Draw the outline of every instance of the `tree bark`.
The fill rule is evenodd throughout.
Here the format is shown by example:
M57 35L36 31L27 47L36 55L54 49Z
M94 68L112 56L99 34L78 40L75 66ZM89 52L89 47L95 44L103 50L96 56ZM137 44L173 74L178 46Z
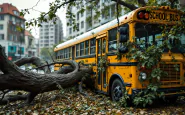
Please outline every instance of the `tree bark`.
M138 8L138 7L135 6L135 5L127 3L121 0L113 0L111 1L118 2L118 4L122 5L130 9L130 10L134 10Z
M25 71L19 68L17 65L21 65L26 63L28 62L32 62L38 65L43 65L42 63L38 62L38 58L32 58L28 59L24 58L22 63L21 60L16 61L15 64L9 61L3 51L2 46L0 46L0 70L5 74L0 74L0 90L10 89L11 90L22 90L26 91L31 92L28 97L29 97L27 101L30 103L33 99L38 93L46 92L58 89L57 85L58 86L59 85L63 88L69 87L74 85L81 81L82 77L86 74L90 75L92 73L92 69L87 67L83 66L79 68L79 65L74 61L67 60L62 62L55 62L51 64L59 64L66 65L70 65L69 67L64 65L64 69L60 69L59 71L53 73L45 74L40 74L29 71ZM68 71L64 71L66 67L68 67Z

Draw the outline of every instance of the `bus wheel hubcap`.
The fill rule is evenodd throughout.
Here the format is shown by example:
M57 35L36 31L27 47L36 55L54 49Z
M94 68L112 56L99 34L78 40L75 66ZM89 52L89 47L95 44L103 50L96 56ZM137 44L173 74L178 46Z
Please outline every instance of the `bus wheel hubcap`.
M118 101L122 96L122 91L120 86L116 86L113 91L113 95L115 100Z

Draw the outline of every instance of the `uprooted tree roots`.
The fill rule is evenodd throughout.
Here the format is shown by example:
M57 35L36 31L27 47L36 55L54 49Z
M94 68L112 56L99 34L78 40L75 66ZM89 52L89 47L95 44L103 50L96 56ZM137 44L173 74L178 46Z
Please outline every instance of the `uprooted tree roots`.
M0 71L2 71L2 74L0 74L0 90L2 91L2 95L0 100L0 104L5 104L10 101L22 100L26 100L27 103L31 103L33 101L34 97L40 93L46 92L58 89L58 85L63 88L71 87L72 86L78 84L78 82L83 81L85 81L81 78L89 76L92 74L92 69L88 67L80 65L74 61L70 60L65 60L61 62L54 62L50 64L44 65L39 58L35 57L29 58L23 58L13 63L7 59L6 55L5 54L1 45L0 46ZM45 71L45 74L40 74L30 71L20 69L19 66L21 66L30 63ZM17 95L9 97L6 97L4 94L8 92L7 89L10 90L22 90L30 93L27 95ZM59 70L51 73L48 67L49 65L53 65L56 64L61 64L66 66L62 66ZM81 83L79 88L81 92L82 91L81 87Z

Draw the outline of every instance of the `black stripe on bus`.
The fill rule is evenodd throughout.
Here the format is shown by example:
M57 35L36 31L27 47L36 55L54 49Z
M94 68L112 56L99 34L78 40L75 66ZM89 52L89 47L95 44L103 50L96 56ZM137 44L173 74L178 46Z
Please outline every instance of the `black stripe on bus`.
M116 55L116 52L110 52L112 53L107 53L107 56L112 56Z
M96 64L83 64L86 66L93 65L91 66L96 66Z
M137 66L138 62L122 62L120 63L109 63L108 66ZM86 66L93 65L91 66L96 66L96 64L83 64Z
M111 63L107 66L137 66L138 63L136 62L123 62L119 63Z
M89 55L76 57L76 59L89 58L95 57L95 53L94 55Z

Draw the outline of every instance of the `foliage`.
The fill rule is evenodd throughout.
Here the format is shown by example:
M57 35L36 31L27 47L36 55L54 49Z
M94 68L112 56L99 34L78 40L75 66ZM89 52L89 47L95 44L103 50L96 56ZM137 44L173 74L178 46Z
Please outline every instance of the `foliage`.
M129 41L121 45L119 46L125 46L129 49L128 53L122 55L119 51L117 54L117 59L121 59L123 55L125 57L130 61L135 60L138 62L138 70L147 74L147 79L143 81L139 75L139 79L144 89L133 97L133 102L136 106L141 105L145 107L148 104L152 104L154 99L160 98L164 98L164 94L162 91L159 95L158 90L161 85L161 83L160 79L165 76L167 76L167 73L159 68L158 64L160 63L164 63L161 59L164 49L167 49L172 56L172 62L176 61L171 51L171 49L176 48L180 49L178 50L180 51L184 51L185 49L184 45L181 43L180 36L185 33L184 29L185 21L180 21L182 22L181 24L177 23L177 24L173 26L169 25L160 26L161 29L162 27L162 36L157 38L160 40L164 39L161 45L157 45L158 40L153 44L149 44L148 43L146 47L142 47L146 45L144 41L136 42L136 37L132 37L134 42L129 42ZM174 71L179 71L178 66L179 65L174 65L175 69ZM182 16L181 20L182 20L184 20Z
M55 59L54 50L54 46L53 48L49 48L46 47L42 48L41 47L40 56L41 58L46 61L53 61L51 60Z
M185 105L184 103L185 99L184 97L181 97L179 101L178 101L174 104L162 104L160 103L156 104L151 108L152 107L146 108L137 108L129 107L125 108L118 104L110 101L109 97L95 93L89 90L85 91L92 97L94 97L94 99L86 98L83 96L78 92L77 92L75 87L71 88L66 90L62 88L62 91L58 90L59 91L46 92L42 94L38 95L32 104L28 106L27 105L23 106L23 102L22 101L18 101L13 103L9 103L9 105L4 106L0 106L0 114L5 115L3 114L12 115L18 114L29 115L33 115L37 114L41 115L48 114L79 114L86 115L91 114L89 115L98 114L117 115L128 114L128 115L132 114L136 115L155 114L185 114L185 113L184 109ZM17 93L13 91L11 93L12 96L12 93Z

